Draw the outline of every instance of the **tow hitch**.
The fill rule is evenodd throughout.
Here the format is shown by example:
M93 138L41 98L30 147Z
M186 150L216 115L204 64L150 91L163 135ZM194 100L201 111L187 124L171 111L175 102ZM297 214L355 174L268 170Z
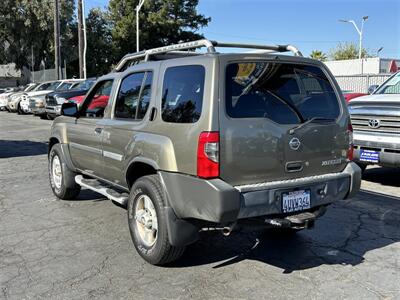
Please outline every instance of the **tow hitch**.
M321 216L326 212L326 207L322 205L319 209L313 212L303 212L298 214L287 216L283 218L266 218L264 221L265 223L274 227L300 229L304 229L313 228L315 219Z

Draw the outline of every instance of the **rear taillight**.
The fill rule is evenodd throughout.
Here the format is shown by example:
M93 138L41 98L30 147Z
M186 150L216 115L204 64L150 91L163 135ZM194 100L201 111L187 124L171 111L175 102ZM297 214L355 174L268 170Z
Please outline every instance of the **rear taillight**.
M348 128L347 130L349 142L349 147L347 151L347 159L350 161L354 160L353 159L354 144L353 143L353 128L351 122L349 122Z
M219 177L219 132L202 132L199 137L197 155L197 176L203 178L214 178Z

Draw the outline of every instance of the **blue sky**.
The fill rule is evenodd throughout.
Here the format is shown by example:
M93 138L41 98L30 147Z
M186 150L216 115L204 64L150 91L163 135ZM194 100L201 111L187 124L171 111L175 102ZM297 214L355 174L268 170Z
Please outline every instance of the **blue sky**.
M352 24L338 22L338 19L353 19L360 25L362 16L369 15L369 20L365 23L363 45L372 53L376 53L378 48L384 47L379 56L391 58L400 58L400 0L286 0L199 0L198 12L212 18L208 26L200 31L208 38L224 41L247 42L273 44L282 44L291 43L297 46L307 55L314 49L322 50L326 53L340 42L353 42L358 44L358 34ZM104 7L108 5L108 0L85 0L87 10L93 7Z

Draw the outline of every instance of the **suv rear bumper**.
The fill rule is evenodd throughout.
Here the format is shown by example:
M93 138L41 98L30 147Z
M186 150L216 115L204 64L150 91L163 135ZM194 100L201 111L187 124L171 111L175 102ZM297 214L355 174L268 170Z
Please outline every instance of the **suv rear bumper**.
M335 201L353 197L359 190L361 181L361 169L354 163L350 161L343 172L284 181L279 181L263 184L234 187L219 179L206 180L177 173L159 172L165 186L170 205L179 219L185 219L192 218L217 223L230 223L242 219L262 216L283 215L281 200L281 194L286 191L291 191L295 189L308 189L311 193L311 210L321 206L327 205Z

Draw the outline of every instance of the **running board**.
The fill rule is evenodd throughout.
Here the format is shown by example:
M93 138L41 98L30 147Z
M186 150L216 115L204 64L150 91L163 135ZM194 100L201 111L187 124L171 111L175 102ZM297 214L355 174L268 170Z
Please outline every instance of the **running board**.
M116 202L122 205L126 205L129 195L126 193L122 193L115 191L117 190L112 189L112 187L103 183L98 180L94 179L85 179L82 175L79 175L75 176L75 182L82 187L84 187L91 190L96 192L106 197L111 200Z

